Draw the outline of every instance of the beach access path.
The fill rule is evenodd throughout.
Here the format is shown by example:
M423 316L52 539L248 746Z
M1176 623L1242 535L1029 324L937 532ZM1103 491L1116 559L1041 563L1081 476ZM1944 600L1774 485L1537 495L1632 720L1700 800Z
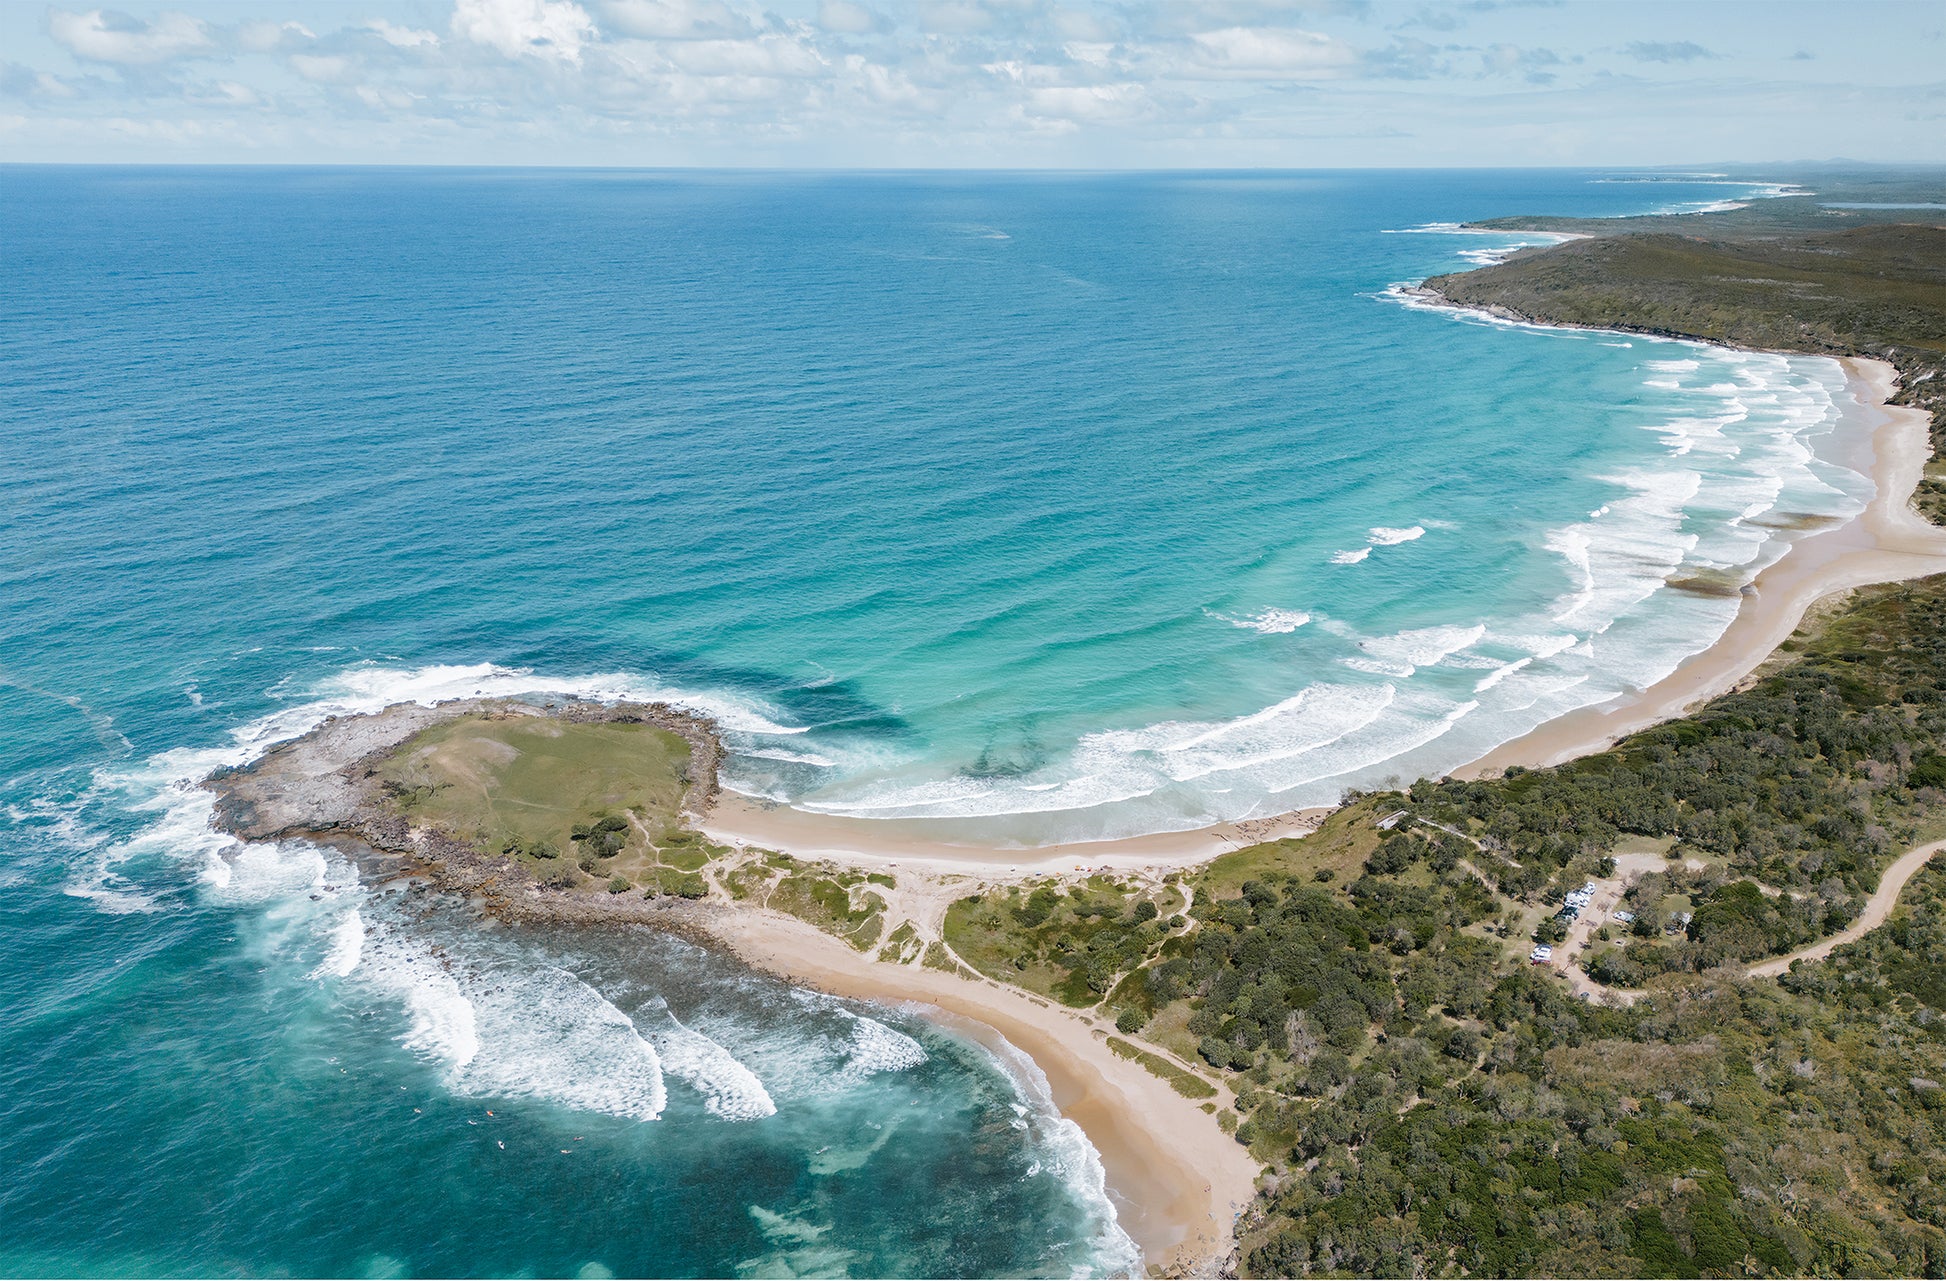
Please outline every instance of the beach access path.
M1234 1138L1223 1133L1204 1104L1187 1098L1136 1062L1116 1055L1095 1020L1010 986L925 967L881 962L796 918L744 904L702 917L704 927L748 964L839 996L906 1006L1008 1057L1004 1042L1028 1057L1046 1079L1053 1104L1082 1130L1099 1154L1120 1223L1141 1248L1148 1268L1170 1275L1216 1275L1227 1266L1236 1218L1253 1203L1260 1166ZM1228 1093L1220 1090L1212 1105L1228 1105Z

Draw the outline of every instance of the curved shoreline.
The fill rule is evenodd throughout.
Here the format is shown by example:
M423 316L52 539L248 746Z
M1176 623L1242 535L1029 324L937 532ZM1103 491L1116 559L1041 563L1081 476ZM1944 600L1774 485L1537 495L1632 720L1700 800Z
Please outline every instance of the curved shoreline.
M1700 703L1730 691L1759 668L1798 627L1807 611L1822 598L1872 584L1901 581L1946 571L1946 531L1928 523L1909 504L1930 456L1929 417L1923 410L1886 403L1896 390L1896 371L1885 361L1836 357L1847 372L1849 387L1866 417L1867 435L1846 445L1854 466L1873 480L1875 493L1864 511L1845 524L1794 538L1781 558L1758 574L1725 632L1651 687L1565 714L1499 746L1453 773L1456 777L1477 778L1514 766L1543 767L1606 749L1620 738L1682 715Z
M1053 1105L1079 1127L1098 1156L1118 1222L1140 1248L1145 1271L1167 1275L1213 1275L1229 1267L1235 1219L1253 1200L1260 1166L1219 1124L1214 1112L1231 1100L1220 1088L1207 1112L1139 1063L1113 1054L1098 1020L993 980L879 960L795 917L719 897L703 902L613 896L597 888L545 889L523 865L504 855L480 850L438 828L410 826L379 800L374 764L433 725L467 716L644 722L683 736L705 768L689 779L685 807L691 820L712 798L719 745L714 725L697 715L664 705L571 703L547 708L517 699L474 697L429 704L405 702L350 716L332 716L237 767L218 769L201 783L214 797L210 821L216 829L243 841L303 840L340 849L374 879L423 876L437 889L470 899L486 917L546 924L638 924L720 944L750 966L832 995L902 1006L999 1054L1008 1046L1029 1058L1045 1078Z
M1140 1246L1147 1269L1171 1276L1216 1276L1230 1260L1235 1217L1253 1202L1259 1165L1237 1141L1221 1131L1213 1116L1137 1063L1114 1054L1107 1045L1107 1031L1085 1016L989 979L879 961L793 917L758 908L741 906L698 915L701 927L750 966L834 995L907 1006L949 1030L993 1046L989 1036L1000 1038L1028 1056L1046 1077L1055 1107L1079 1126L1099 1155L1120 1225Z
M1837 445L1845 463L1872 480L1875 493L1863 512L1840 525L1790 538L1781 557L1758 574L1725 631L1653 685L1562 714L1451 770L1453 777L1478 778L1513 766L1544 767L1605 749L1622 737L1684 714L1698 704L1732 689L1760 666L1794 631L1817 600L1855 588L1946 572L1946 531L1928 522L1909 506L1931 452L1926 411L1887 403L1897 389L1897 371L1883 360L1832 357L1844 368L1857 411L1844 414L1854 431ZM1183 831L1013 849L958 836L944 820L877 820L818 814L719 790L700 826L715 840L779 850L797 856L876 866L902 860L943 870L998 876L1062 873L1095 866L1127 871L1196 865L1252 843L1309 833L1333 807L1319 807Z

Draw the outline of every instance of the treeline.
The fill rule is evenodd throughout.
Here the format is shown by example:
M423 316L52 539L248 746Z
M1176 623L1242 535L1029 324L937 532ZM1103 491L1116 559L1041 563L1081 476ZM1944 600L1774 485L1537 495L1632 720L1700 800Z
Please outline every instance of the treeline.
M948 916L948 942L986 973L1116 1016L1118 1028L1227 1078L1236 1092L1237 1134L1269 1168L1264 1192L1243 1226L1240 1266L1249 1275L1946 1276L1946 937L1946 869L1921 873L1887 926L1780 981L1746 979L1740 966L1847 925L1895 852L1946 827L1946 578L1868 590L1753 686L1587 760L1484 782L1430 781L1347 805L1315 836L1240 850L1178 884L1140 888L1106 879L963 899ZM1646 989L1632 1005L1576 999L1560 972L1525 964L1530 934L1570 889L1649 849L1667 853L1630 891L1635 923L1604 926L1588 955L1595 981ZM1375 819L1403 808L1406 830L1378 831Z
M1667 944L1656 935L1619 946L1604 963L1609 981L1630 987L1647 975L1785 952L1850 924L1896 850L1910 845L1945 794L1946 761L1937 750L1946 739L1946 588L1939 579L1871 590L1786 667L1742 692L1714 700L1696 715L1634 736L1619 747L1548 770L1515 772L1495 782L1420 782L1409 796L1429 814L1476 830L1486 848L1521 866L1499 868L1502 888L1533 895L1579 856L1607 854L1625 836L1674 839L1670 856L1700 855L1723 868L1689 880L1698 904L1683 936ZM1653 911L1653 895L1636 897Z
M1453 986L1445 1018L1413 1022L1403 1006L1369 1053L1327 1075L1342 1078L1314 1099L1260 1104L1244 1135L1284 1144L1246 1242L1245 1270L1253 1275L1938 1276L1946 1269L1946 1191L1937 1154L1946 1148L1945 1033L1936 1003L1946 992L1946 871L1917 877L1895 926L1900 944L1867 941L1778 984L1715 977L1682 979L1628 1010L1577 1003L1551 975L1521 969Z
M1370 837L1359 876L1339 888L1307 872L1302 842L1233 897L1198 905L1202 929L1164 947L1142 982L1155 1021L1181 1000L1202 1059L1235 1075L1244 1139L1273 1169L1244 1242L1243 1270L1255 1275L1946 1275L1946 1089L1946 871L1916 877L1893 921L1852 947L1776 982L1747 980L1723 963L1784 950L1847 924L1895 850L1928 832L1939 802L1946 720L1946 579L1871 590L1787 665L1744 691L1593 758L1484 783L1426 782L1351 810L1353 825L1397 804L1456 829ZM1637 883L1637 925L1592 965L1597 980L1653 983L1632 1007L1576 1000L1555 972L1521 965L1502 936L1519 900L1553 901L1627 838L1671 838L1669 868ZM1695 905L1689 925L1670 935L1654 904L1682 890Z

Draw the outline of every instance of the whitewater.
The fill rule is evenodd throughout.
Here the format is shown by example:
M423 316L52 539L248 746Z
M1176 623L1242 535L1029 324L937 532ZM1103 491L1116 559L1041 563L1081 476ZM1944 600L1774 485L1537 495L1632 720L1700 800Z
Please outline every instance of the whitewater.
M1450 769L1558 714L1649 684L1722 632L1744 584L1800 531L1858 511L1871 485L1830 457L1845 390L1833 362L1525 326L1425 306L1402 286L1536 239L1460 233L1463 220L1528 211L1603 216L1724 198L1720 183L1634 185L1603 173L1006 176L101 170L15 170L0 191L0 469L9 490L0 519L0 843L4 1208L4 1272L1097 1275L1137 1267L1097 1159L1030 1069L903 1012L815 996L648 931L491 927L407 881L372 884L332 848L221 837L197 782L333 715L474 695L673 701L713 716L730 746L725 786L817 815L913 821L1004 846L1174 830L1334 801L1344 788Z

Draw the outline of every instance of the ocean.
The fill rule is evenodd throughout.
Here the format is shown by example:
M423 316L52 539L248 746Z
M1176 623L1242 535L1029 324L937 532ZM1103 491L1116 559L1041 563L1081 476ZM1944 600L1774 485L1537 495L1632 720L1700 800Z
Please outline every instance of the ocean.
M1845 387L1835 362L1510 324L1423 306L1399 286L1543 238L1461 233L1458 222L1521 212L1602 216L1721 203L1740 189L1603 172L958 174L9 167L0 171L0 967L0 1273L1102 1275L1135 1266L1095 1155L1025 1064L936 1029L917 1013L818 997L647 930L492 929L303 844L244 847L213 835L196 778L334 713L483 691L667 698L714 714L731 744L726 786L823 815L911 819L1001 845L1172 831L1334 801L1345 788L1449 770L1557 714L1650 683L1714 639L1785 531L1859 511L1872 486L1829 456Z

